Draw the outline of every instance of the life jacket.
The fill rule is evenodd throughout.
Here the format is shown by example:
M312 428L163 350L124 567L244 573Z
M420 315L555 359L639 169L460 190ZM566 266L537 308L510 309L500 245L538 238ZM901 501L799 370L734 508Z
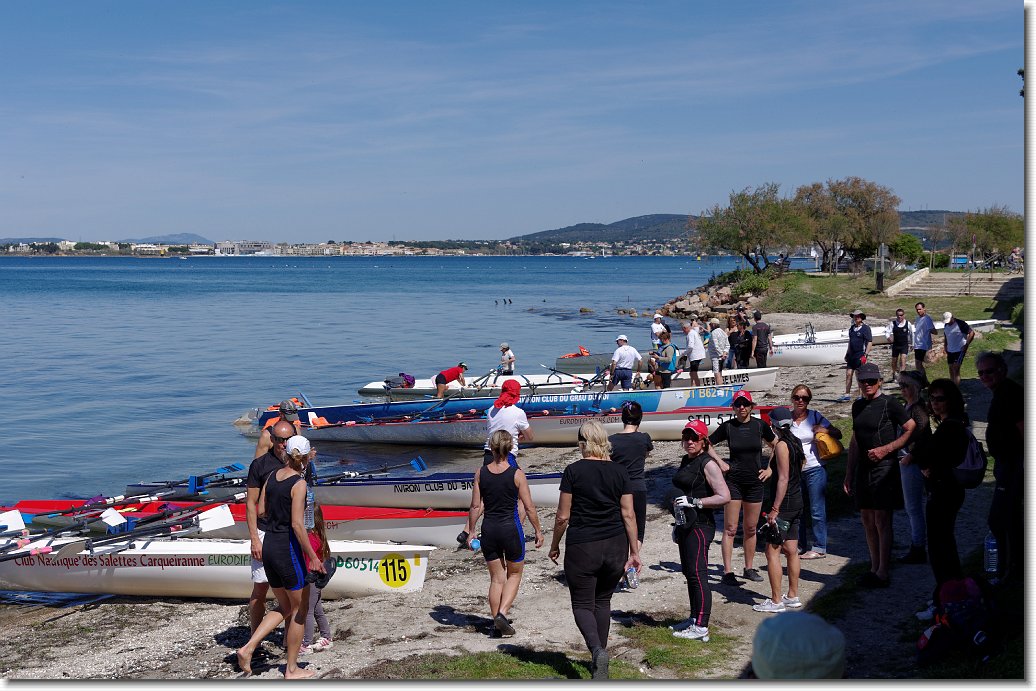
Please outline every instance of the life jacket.
M267 429L285 419L281 416L277 416L269 419L264 425L263 430ZM290 423L295 427L297 433L301 428L301 419Z
M578 352L570 353L560 356L560 358L571 358L584 356L588 356L592 353L588 349L581 345L578 345Z

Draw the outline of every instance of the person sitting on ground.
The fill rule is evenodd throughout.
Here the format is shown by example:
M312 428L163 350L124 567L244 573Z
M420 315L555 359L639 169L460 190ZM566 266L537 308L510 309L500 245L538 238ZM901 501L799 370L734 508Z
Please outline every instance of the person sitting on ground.
M754 635L751 664L753 676L760 679L774 680L819 679L842 679L845 672L845 653L846 643L844 634L815 614L804 612L786 612L760 622Z
M514 441L507 431L497 430L489 438L492 460L475 471L468 521L465 527L469 548L476 534L475 529L479 513L483 514L480 542L490 578L488 597L494 637L513 636L515 631L507 616L517 596L522 577L525 555L525 534L518 513L518 503L522 504L535 532L535 547L540 548L545 540L524 472L508 461Z
M436 394L436 398L444 398L449 384L456 380L461 387L465 386L465 380L463 374L468 368L464 362L460 362L457 366L441 371L437 374L434 380L437 388Z

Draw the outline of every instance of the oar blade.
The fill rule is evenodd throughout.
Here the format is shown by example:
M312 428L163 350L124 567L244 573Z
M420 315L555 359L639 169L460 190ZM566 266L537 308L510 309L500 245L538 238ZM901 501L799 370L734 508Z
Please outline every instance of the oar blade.
M127 522L124 516L119 511L112 507L101 513L99 517L106 525L113 527L119 526Z
M214 508L206 511L199 515L198 520L200 532L207 532L230 527L235 524L235 520L228 505L222 504Z
M0 525L3 525L5 532L17 532L25 529L24 520L19 510L11 510L0 514Z
M427 470L428 466L422 457L418 456L410 461L411 466L415 471L420 472Z

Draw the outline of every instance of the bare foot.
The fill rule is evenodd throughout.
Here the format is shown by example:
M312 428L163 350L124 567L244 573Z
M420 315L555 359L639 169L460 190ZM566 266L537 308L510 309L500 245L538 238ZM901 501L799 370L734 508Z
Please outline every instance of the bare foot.
M246 676L251 675L252 670L250 665L252 656L251 652L247 652L247 654L243 648L237 651L237 659L239 668L244 672Z
M290 671L286 666L284 677L286 679L305 679L315 677L316 672L307 668L296 667L294 671Z

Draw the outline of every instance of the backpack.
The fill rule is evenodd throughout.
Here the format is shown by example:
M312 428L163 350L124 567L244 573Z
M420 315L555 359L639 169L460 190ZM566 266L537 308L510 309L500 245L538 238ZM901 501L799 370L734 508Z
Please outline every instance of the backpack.
M967 448L963 461L952 471L958 484L967 489L977 488L983 481L986 473L988 459L982 445L970 430L966 430L969 439Z
M923 666L942 660L952 654L975 654L985 662L992 654L993 643L989 628L992 622L992 615L988 600L979 583L970 577L947 581L940 586L936 594L935 623L922 634L917 643L918 663Z
M388 388L413 388L417 380L411 375L404 373L399 373L399 376L389 377L384 380L385 383Z

